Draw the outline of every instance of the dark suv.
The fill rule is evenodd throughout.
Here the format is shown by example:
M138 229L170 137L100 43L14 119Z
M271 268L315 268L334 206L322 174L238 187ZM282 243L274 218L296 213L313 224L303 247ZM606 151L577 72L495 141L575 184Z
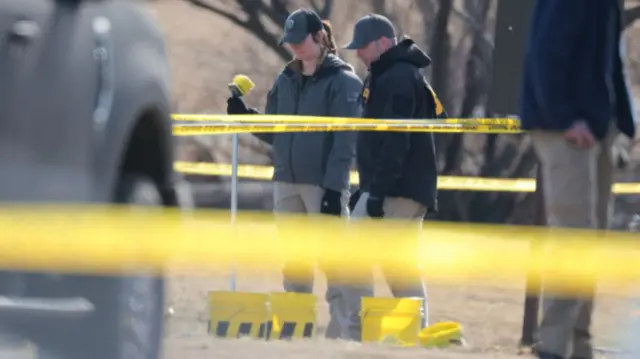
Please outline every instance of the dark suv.
M162 34L152 18L132 0L0 0L0 201L18 203L126 203L155 206L177 206L179 202L176 188L177 178L173 168L173 149L168 66ZM162 334L164 282L161 276L107 277L2 271L0 275L0 358L8 338L20 337L36 343L41 358L97 359L158 358Z

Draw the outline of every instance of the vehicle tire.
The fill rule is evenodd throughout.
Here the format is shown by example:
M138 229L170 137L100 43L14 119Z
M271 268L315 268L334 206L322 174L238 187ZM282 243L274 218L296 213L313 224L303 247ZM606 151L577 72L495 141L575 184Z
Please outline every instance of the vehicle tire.
M102 327L102 333L98 336L112 338L111 343L105 343L104 351L113 353L107 357L122 359L159 359L161 351L164 319L164 280L162 276L141 274L122 277L113 279L116 290L112 295L110 300L103 300L102 305L102 310L110 324ZM146 177L135 174L126 174L121 178L116 195L116 203L140 206L162 206L161 192L156 183Z
M82 278L84 295L95 307L95 313L64 334L64 340L60 336L54 341L50 341L39 348L39 359L61 358L86 359L158 359L161 354L164 320L164 280L162 276L152 274L136 273L127 276L109 277L104 276L100 277L94 276ZM119 204L129 204L139 206L162 206L162 199L158 186L152 181L141 175L125 175L118 185L115 202Z

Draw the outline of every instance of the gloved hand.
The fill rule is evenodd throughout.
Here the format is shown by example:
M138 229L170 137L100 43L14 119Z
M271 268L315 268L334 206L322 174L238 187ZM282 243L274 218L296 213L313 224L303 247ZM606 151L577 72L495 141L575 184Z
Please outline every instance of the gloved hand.
M242 98L238 96L230 96L227 101L227 114L232 115L258 114L258 111L254 109L247 106Z
M358 188L353 194L351 194L349 201L349 205L348 205L351 212L354 210L361 196L361 192Z
M372 218L384 218L383 202L384 204L384 197L371 195L367 199L366 208L368 216Z
M320 213L327 215L341 216L342 212L341 197L341 193L333 190L326 189L322 199L321 204Z

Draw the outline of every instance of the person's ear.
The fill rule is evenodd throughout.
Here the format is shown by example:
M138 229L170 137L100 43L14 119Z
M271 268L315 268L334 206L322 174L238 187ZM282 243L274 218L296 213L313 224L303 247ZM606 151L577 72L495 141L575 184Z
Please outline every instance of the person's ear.
M380 48L387 49L393 46L392 45L391 39L390 39L386 37L383 37L379 39Z

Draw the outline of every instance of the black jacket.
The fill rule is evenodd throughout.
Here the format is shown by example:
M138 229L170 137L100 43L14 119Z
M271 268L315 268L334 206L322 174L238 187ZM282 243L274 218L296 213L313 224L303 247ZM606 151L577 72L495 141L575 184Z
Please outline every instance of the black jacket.
M414 200L426 206L431 211L437 211L437 171L433 133L423 132L359 132L357 144L357 162L360 180L360 189L374 196L387 197L402 197ZM420 70L430 65L431 59L409 39L405 39L382 55L379 59L371 64L369 76L366 81L361 99L364 107L363 117L373 119L429 119L446 116L434 93Z
M631 138L635 138L636 126L623 60L626 56L622 36L621 15L623 11L618 0L538 0L535 6L532 18L523 72L520 113L523 129L531 130L565 131L576 121L584 118L596 138L605 138L613 118L617 121L616 125L621 132Z

